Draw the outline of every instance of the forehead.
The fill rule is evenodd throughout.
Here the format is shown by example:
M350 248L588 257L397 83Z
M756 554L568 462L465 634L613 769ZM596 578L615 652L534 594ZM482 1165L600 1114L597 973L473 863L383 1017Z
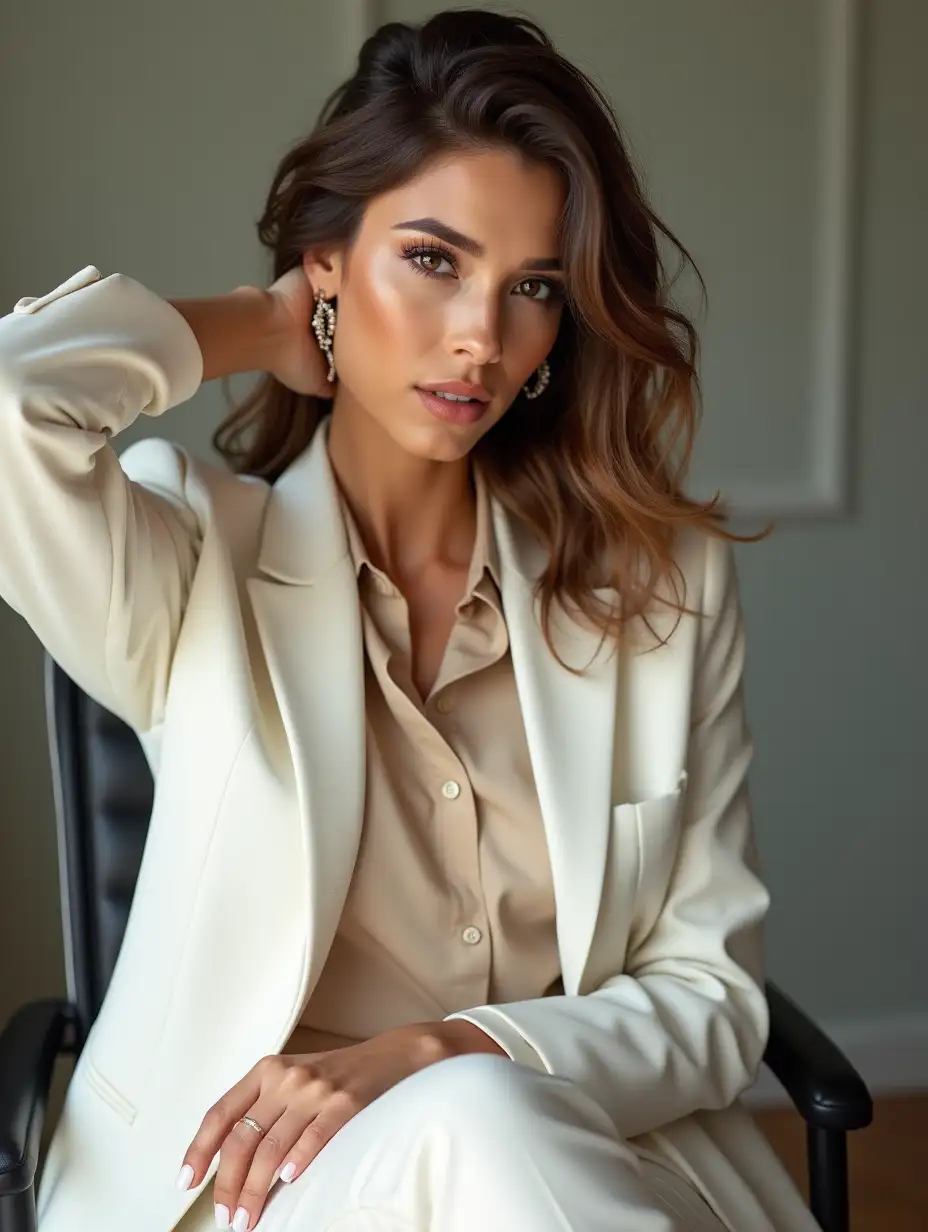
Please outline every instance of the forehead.
M557 231L566 196L559 172L545 164L529 161L516 152L505 150L457 152L430 165L412 180L374 199L367 208L362 231L388 229L404 220L427 217L435 218L484 245L487 260L497 255L517 262L525 257L558 257Z

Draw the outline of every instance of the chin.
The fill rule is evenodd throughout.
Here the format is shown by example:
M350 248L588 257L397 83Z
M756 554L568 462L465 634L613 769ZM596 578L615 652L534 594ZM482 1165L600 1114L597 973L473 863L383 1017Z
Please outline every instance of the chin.
M487 429L483 423L462 427L437 422L421 424L388 425L388 430L397 445L416 457L437 462L455 462L468 455Z

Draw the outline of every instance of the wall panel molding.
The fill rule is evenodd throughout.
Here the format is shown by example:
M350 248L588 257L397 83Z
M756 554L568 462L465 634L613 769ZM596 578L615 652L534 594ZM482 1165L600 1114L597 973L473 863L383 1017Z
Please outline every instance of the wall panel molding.
M735 481L727 484L723 493L735 514L751 518L838 516L846 510L849 502L851 425L853 404L853 346L857 277L857 213L861 127L861 0L822 0L824 8L819 141L820 153L817 221L819 254L815 309L816 333L810 400L809 466L806 475L772 482L752 480L741 489Z

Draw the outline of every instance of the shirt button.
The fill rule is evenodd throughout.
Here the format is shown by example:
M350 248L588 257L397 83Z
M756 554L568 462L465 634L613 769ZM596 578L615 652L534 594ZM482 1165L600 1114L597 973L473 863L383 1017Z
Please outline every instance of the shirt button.
M444 694L439 697L436 703L436 706L439 712L443 714L448 714L452 709L452 701L450 697Z
M444 783L441 790L444 797L450 800L455 800L461 795L461 787L456 781L450 780Z
M466 944L471 946L476 945L482 940L482 933L480 929L473 926L469 926L462 931L462 939Z

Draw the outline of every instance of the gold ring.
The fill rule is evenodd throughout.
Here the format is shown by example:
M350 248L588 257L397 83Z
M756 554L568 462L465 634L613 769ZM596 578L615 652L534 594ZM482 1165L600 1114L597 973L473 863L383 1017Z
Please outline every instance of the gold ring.
M266 1132L265 1130L257 1121L250 1117L245 1116L240 1119L240 1123L252 1129L263 1136Z

